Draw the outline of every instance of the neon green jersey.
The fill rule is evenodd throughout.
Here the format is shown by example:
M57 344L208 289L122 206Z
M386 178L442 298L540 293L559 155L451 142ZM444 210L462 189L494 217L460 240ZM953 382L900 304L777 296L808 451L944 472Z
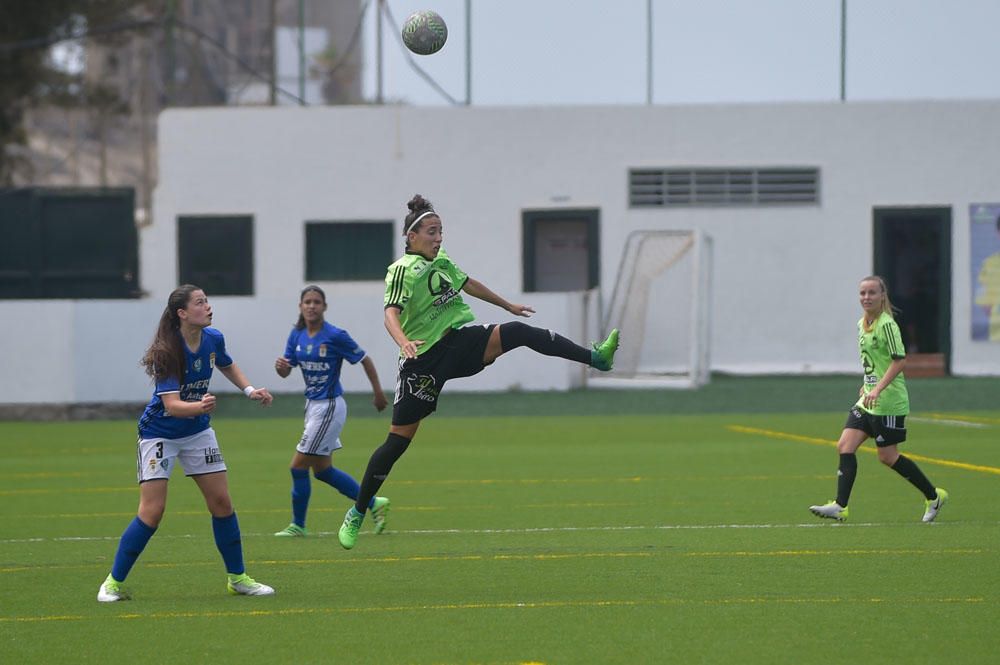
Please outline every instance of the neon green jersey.
M400 308L400 322L404 333L409 340L423 340L424 344L418 347L418 355L425 353L451 329L459 327L474 320L474 315L461 296L461 291L468 279L467 275L453 263L442 247L434 260L430 261L418 254L406 254L388 267L384 306Z
M885 374L894 359L905 358L905 351L901 338L899 327L890 314L883 312L874 323L870 332L865 331L863 317L858 323L858 335L860 355L864 373L863 394L869 393ZM876 404L871 408L863 407L863 396L857 402L856 407L875 415L905 415L909 413L908 394L903 373L901 371L881 393Z

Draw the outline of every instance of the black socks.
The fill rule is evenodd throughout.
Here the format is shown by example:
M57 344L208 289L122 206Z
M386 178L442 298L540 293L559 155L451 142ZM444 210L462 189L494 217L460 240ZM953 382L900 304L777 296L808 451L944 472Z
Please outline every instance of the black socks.
M840 454L837 484L837 497L836 502L843 508L847 507L850 496L857 473L857 461L856 454L852 453Z
M560 335L549 330L531 326L519 321L514 321L499 325L501 345L504 352L524 345L541 354L560 357L578 362L583 364L590 365L592 355L590 350L579 345Z
M905 478L919 490L922 492L927 500L932 500L936 498L937 492L934 486L913 461L903 455L900 455L891 468Z
M372 454L360 486L355 508L360 514L364 515L371 500L376 494L388 475L394 464L406 450L411 440L400 435L390 433L384 443L377 449Z

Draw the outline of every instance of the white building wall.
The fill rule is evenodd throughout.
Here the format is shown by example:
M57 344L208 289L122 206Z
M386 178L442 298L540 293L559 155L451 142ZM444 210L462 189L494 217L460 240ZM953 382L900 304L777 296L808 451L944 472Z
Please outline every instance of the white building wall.
M601 229L601 301L608 303L626 236L634 230L700 228L714 238L712 370L743 373L859 372L853 326L860 313L855 291L858 279L872 271L872 208L878 206L950 206L952 210L952 371L957 374L1000 374L1000 346L970 341L968 205L1000 201L1000 101L655 107L531 108L453 108L351 107L170 110L160 120L160 183L155 195L153 224L142 231L140 265L148 300L108 305L127 325L113 342L130 351L126 360L108 368L114 379L98 390L87 381L97 361L86 352L108 335L87 303L0 304L4 320L26 306L56 322L52 344L65 347L63 323L73 330L73 350L41 360L53 372L69 362L73 386L52 392L62 399L135 399L135 361L151 335L160 309L177 281L177 215L252 214L255 221L255 297L214 299L217 323L254 384L277 385L271 366L295 317L298 292L303 284L305 220L402 220L406 201L418 191L433 201L444 219L445 246L461 267L507 298L537 306L536 322L583 341L597 332L586 326L580 294L521 294L521 214L524 209L599 208ZM821 204L812 206L629 209L627 195L628 168L804 166L821 169ZM375 359L385 387L393 385L396 348L382 327L382 283L322 283L330 300L329 320L348 329ZM580 384L581 371L563 361L519 351L474 379L455 383L452 390L561 389ZM47 391L9 388L4 380L0 402L33 401ZM508 314L478 301L473 307L482 322L509 320ZM344 370L347 390L364 390L368 385L360 368ZM15 333L6 327L0 339L15 347Z

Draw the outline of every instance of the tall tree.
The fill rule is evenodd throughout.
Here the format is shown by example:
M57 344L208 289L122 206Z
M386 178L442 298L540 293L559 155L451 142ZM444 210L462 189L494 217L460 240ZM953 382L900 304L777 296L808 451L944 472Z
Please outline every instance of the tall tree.
M130 18L132 9L143 3L139 0L33 0L0 2L0 185L12 185L17 174L30 175L30 164L24 149L27 139L24 123L25 111L34 105L58 104L87 106L89 97L107 105L106 90L97 91L84 85L81 77L72 75L52 65L50 47L59 41L82 34L87 38L113 39L137 24Z

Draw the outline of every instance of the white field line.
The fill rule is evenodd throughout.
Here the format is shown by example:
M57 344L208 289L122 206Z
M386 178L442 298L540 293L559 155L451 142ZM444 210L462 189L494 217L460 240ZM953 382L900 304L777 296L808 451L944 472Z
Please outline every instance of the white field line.
M391 535L504 535L587 532L703 530L801 529L824 528L861 528L913 526L908 524L870 522L866 523L839 523L818 521L806 523L768 524L705 524L683 525L616 525L573 527L548 527L485 529L444 529L390 530ZM118 541L121 535L100 536L70 536L0 539L0 544L61 542ZM208 530L202 534L158 534L156 539L186 539L209 538ZM939 528L959 524L955 522L937 522L927 525L920 525L920 528ZM244 532L241 537L258 537L271 538L274 534ZM337 531L311 531L310 534L317 536L335 536ZM989 526L1000 525L1000 522L983 522ZM970 522L961 522L966 526Z

